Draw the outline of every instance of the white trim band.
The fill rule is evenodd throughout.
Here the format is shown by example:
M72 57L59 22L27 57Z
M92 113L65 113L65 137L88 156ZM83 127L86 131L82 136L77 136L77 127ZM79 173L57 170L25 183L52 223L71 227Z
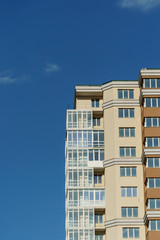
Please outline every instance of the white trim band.
M102 108L105 109L112 107L123 107L121 106L125 107L129 107L140 106L139 100L124 100L118 99L120 100L111 100L107 102L103 103Z
M111 158L113 159L105 160L103 162L103 167L109 167L115 165L142 165L142 159L140 158Z
M135 226L140 225L144 225L144 219L142 218L134 219L136 218L132 219L128 219L123 218L119 219L115 219L107 221L106 220L104 224L106 228L108 228L118 226L131 226L135 225L133 226L137 225Z
M150 218L160 218L160 211L149 211L147 210L144 216L144 222L146 223L149 217Z
M143 97L144 96L151 96L149 95L158 96L160 95L160 89L142 89L141 93Z
M111 81L107 83L103 84L101 88L103 92L104 91L107 90L111 88L134 88L138 87L137 88L139 87L138 80L128 81L123 80L125 81L113 81L115 80Z
M75 86L76 93L77 92L98 92L102 93L101 86Z
M142 163L143 163L146 157L146 155L152 156L153 155L160 155L160 149L156 148L151 149L153 148L144 148L142 155Z

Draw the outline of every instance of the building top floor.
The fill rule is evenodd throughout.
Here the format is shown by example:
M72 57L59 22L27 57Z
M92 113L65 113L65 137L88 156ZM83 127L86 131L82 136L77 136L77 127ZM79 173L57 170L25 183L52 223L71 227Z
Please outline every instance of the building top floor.
M108 102L115 100L139 100L141 94L144 94L143 90L148 91L156 91L158 90L157 94L159 95L159 90L160 86L160 69L154 69L144 68L140 70L138 79L136 80L111 80L101 85L79 85L75 86L75 97L74 108L77 109L91 109L98 112L98 111L102 111L102 107L103 103ZM147 94L151 95L153 94L151 94L147 92Z

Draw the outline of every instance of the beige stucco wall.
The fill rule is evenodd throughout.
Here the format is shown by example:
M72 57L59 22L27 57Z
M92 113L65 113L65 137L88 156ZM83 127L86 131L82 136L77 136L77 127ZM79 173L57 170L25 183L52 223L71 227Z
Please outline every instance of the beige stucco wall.
M76 100L76 109L83 109L81 110L85 109L98 110L102 110L103 99L98 97L97 98L91 97L77 97ZM93 99L100 99L100 106L99 108L93 107L95 108L92 108L91 101Z
M104 103L109 101L112 100L117 100L118 98L118 90L121 89L129 89L127 90L132 89L134 89L134 99L139 99L140 91L139 87L135 88L127 87L120 87L118 88L111 88L107 90L104 91L103 94ZM127 84L125 85L127 86Z
M122 236L122 226L117 226L115 227L107 228L106 231L106 239L104 240L124 240L124 238ZM144 240L145 238L145 227L143 226L138 226L134 225L136 226L128 226L130 227L139 227L140 233L140 238L138 239ZM127 226L123 226L126 227L127 227Z
M134 106L131 108L135 108L135 117L133 118L118 118L118 108L123 108L123 104L122 107L112 107L104 110L104 126L105 136L104 134L105 142L105 159L117 158L121 157L119 155L119 147L122 146L130 147L135 146L136 148L136 157L140 158L141 157L142 147L141 124L140 111L140 107L134 107ZM127 137L129 138L123 137L119 137L119 127L135 127L135 137ZM127 107L126 107L124 108L129 108Z
M120 157L119 148L122 147L136 147L136 158L141 158L142 150L141 118L140 106L124 106L122 102L122 105L118 106L113 106L104 110L104 124L105 152L105 160L116 159L118 158L125 159ZM105 179L106 201L106 221L117 219L121 219L121 207L138 207L138 218L144 218L144 198L143 175L143 169L142 165L134 165L134 157L133 160L133 165L125 165L127 167L133 166L137 167L137 177L120 177L120 166L125 166L123 165L114 165L105 168ZM125 225L123 226L111 227L106 229L106 240L122 240L122 227L126 227ZM111 88L103 92L104 103L114 100L123 101L123 100L118 99L118 89L133 89L133 88L129 88ZM137 186L138 193L138 197L121 197L121 186L130 187ZM118 118L118 108L135 108L135 118ZM135 137L119 137L119 127L135 127ZM145 227L140 225L140 239L145 239ZM139 99L139 95L140 91L139 88L134 88L134 101ZM124 100L127 101L127 99Z
M120 177L120 166L122 165L116 165L109 167L105 168L105 179L106 201L106 221L111 220L117 218L121 218L121 207L138 207L138 218L143 218L144 216L144 199L143 178L143 169L141 165L137 165L137 173L137 177ZM123 186L127 187L129 186L133 186L131 187L137 186L138 197L121 197L121 187L124 187ZM136 166L136 165L133 164L132 166Z

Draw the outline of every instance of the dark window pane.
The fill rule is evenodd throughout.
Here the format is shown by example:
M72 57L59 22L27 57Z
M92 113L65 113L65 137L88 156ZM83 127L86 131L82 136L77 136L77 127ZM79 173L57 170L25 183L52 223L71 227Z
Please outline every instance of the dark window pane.
M121 99L123 98L122 94L122 90L118 90L118 98Z

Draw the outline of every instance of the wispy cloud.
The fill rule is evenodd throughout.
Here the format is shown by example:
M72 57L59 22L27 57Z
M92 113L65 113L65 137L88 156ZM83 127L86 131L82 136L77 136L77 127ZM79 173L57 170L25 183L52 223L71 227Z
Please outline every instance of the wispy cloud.
M56 64L50 63L46 63L46 65L44 69L46 73L49 73L56 72L60 71L60 66Z
M141 11L148 11L156 7L160 6L160 0L121 0L120 3L121 7L131 9L131 8L143 10Z
M2 72L0 72L0 84L10 84L14 83L27 81L29 80L29 76L24 75L20 76L16 76L14 73L13 69L9 69L9 70Z

